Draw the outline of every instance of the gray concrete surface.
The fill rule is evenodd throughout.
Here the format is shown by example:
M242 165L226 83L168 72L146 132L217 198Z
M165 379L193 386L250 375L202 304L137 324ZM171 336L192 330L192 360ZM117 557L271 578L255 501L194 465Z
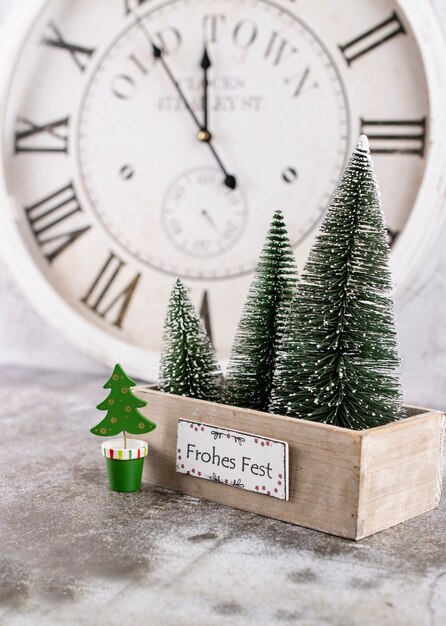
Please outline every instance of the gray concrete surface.
M445 498L439 509L358 543L354 543L145 485L140 494L119 494L108 491L99 441L87 432L100 415L93 407L103 399L102 379L76 374L5 368L0 371L1 390L0 503L0 626L132 625L157 626L255 626L262 624L316 626L442 626L446 623L446 601Z

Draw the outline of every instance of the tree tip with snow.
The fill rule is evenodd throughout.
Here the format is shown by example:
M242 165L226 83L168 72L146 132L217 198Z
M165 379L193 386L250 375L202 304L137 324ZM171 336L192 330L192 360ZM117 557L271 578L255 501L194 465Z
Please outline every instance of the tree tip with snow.
M282 222L284 219L284 215L282 210L280 209L276 209L274 212L273 216L273 220L275 220L280 219Z
M370 154L370 150L368 137L364 134L361 134L358 141L356 150L359 151L363 153Z
M171 295L171 297L174 297L175 295L188 293L188 291L186 287L182 281L178 276L175 280L172 290Z

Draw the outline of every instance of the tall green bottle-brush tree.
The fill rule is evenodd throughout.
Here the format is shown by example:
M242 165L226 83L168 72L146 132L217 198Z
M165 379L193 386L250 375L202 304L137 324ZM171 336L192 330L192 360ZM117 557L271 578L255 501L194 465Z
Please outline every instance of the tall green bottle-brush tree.
M164 326L164 342L160 366L160 390L169 393L211 401L221 401L221 372L215 356L211 342L181 280L177 278L171 294Z
M272 384L278 346L286 324L293 292L297 282L297 270L294 255L281 211L275 211L248 295L234 342L229 363L226 385L225 400L228 404L264 411L269 409Z
M397 418L400 412L399 358L393 308L391 275L389 267L389 249L385 224L367 137L362 135L330 204L306 264L293 304L293 314L278 356L271 409L275 412L354 429L364 429L383 424Z

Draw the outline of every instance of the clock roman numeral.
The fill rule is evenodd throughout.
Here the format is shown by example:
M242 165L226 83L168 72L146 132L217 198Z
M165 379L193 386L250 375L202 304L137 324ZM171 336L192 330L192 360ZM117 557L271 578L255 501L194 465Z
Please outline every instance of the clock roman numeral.
M69 53L79 69L83 72L86 68L91 57L95 53L95 48L91 48L65 40L56 25L52 22L48 23L48 28L51 32L51 35L43 37L41 43L60 50L64 50Z
M69 230L65 230L65 222L72 223L71 217L82 212L82 209L77 198L73 185L69 184L59 189L32 205L25 207L25 212L27 219L37 243L42 249L48 262L52 263L59 255L90 229L90 225L73 228Z
M416 120L371 120L361 119L361 132L367 135L369 139L371 152L375 154L400 154L415 155L423 157L425 152L426 130L427 121L426 117Z
M346 43L338 46L348 65L351 65L354 61L388 41L400 34L406 34L404 27L397 13L393 12L390 17L384 20L378 24Z
M134 8L138 8L145 3L149 1L147 0L124 0L124 11L125 15L127 15L131 13Z
M69 127L69 117L62 118L54 121L43 124L37 124L21 116L18 120L19 129L15 131L14 149L15 153L26 152L35 152L68 153Z
M114 313L112 324L118 328L121 328L130 303L141 277L141 273L137 273L130 282L122 286L120 278L121 273L127 264L111 252L85 295L80 301L101 318L106 318L109 313Z
M288 59L292 56L297 53L297 49L292 46L287 40L279 37L277 32L273 31L273 32L267 46L264 56L266 58L271 58L273 66L277 66L284 61Z
M213 335L211 323L209 301L208 292L206 289L203 294L200 306L199 313L205 329L212 344L213 344Z

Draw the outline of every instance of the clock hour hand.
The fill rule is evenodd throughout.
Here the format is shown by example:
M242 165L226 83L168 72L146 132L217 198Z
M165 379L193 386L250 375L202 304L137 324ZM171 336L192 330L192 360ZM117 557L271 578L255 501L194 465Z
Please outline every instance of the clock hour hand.
M202 132L204 135L207 133L208 138L208 142L211 138L209 130L208 117L208 85L209 87L208 78L208 71L211 66L211 62L205 45L202 59L200 64L203 71L203 97L202 101L203 107L203 123Z

